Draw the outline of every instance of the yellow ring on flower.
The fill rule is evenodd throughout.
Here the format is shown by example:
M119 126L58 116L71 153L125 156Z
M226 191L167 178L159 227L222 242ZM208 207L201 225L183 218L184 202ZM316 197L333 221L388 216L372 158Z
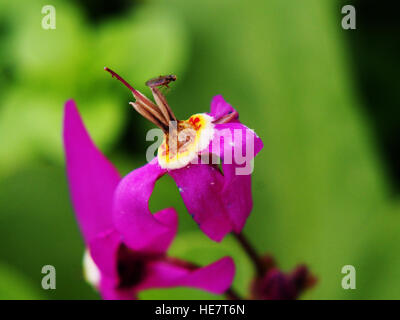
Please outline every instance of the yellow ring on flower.
M213 137L214 129L213 118L206 114L196 114L191 116L188 120L179 121L175 127L171 126L168 134L165 135L162 143L158 149L158 162L161 167L167 169L176 169L184 167L197 157L199 152L207 148Z

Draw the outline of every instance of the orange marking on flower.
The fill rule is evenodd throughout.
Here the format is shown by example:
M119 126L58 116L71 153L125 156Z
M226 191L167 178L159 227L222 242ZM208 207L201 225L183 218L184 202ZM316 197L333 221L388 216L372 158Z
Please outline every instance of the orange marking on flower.
M199 117L194 117L193 119L193 117L189 119L189 123L193 126L195 130L199 130L200 129L202 125L197 123L200 122L200 121Z
M177 130L171 131L165 134L163 142L159 148L158 155L159 165L164 168L173 169L181 168L197 157L199 152L208 146L213 136L213 118L206 114L197 114L192 116L187 120L180 120L177 125Z

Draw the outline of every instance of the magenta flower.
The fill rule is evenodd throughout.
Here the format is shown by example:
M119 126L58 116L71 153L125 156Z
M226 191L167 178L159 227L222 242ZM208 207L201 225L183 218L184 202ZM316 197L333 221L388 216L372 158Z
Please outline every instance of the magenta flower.
M216 96L212 99L210 112L192 115L188 120L177 120L165 98L156 87L151 87L156 103L152 102L113 71L106 68L111 74L127 86L132 92L137 102L131 104L140 114L160 128L164 133L164 140L159 148L157 157L144 166L128 174L120 183L115 194L116 199L115 218L116 227L130 244L132 236L141 233L145 237L159 237L153 230L160 229L160 223L148 208L148 202L156 181L165 174L169 174L176 182L186 207L203 232L212 240L221 241L225 235L232 231L240 233L252 209L251 180L251 161L263 147L261 139L251 130L239 122L236 110L224 100L222 96ZM221 159L222 173L215 161L210 163L210 159L215 160L215 158ZM144 221L152 228L144 230L140 225L139 221ZM127 224L132 225L133 229L126 229Z
M104 299L132 299L137 297L138 292L145 289L184 286L202 289L217 294L223 293L231 284L235 272L232 258L226 257L205 267L198 267L188 262L168 257L166 252L175 236L177 227L177 216L174 208L167 208L152 215L148 209L147 202L152 190L152 178L148 179L143 174L157 175L159 168L154 162L143 168L133 172L122 182L117 171L94 145L83 124L73 100L66 102L64 118L64 142L68 180L73 204L87 250L84 261L86 277L100 292ZM118 231L113 221L113 215L118 218ZM130 188L133 184L140 189L133 193ZM126 218L121 222L121 216Z

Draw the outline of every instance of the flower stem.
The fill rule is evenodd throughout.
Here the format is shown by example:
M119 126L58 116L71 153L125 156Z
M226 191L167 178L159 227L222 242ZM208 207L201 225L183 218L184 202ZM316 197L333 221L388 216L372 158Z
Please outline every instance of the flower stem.
M225 297L226 295L227 300L242 300L242 298L237 294L235 290L232 287L230 288L225 292Z
M261 276L264 274L265 269L259 256L254 248L250 243L243 233L239 233L239 234L233 232L234 237L235 237L249 257L250 259L253 263L256 269L258 275Z

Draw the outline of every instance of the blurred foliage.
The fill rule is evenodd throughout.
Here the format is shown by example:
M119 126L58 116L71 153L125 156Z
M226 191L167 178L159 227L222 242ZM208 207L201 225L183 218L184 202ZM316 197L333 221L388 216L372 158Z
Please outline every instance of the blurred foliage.
M400 91L394 89L400 87L400 79L396 76L400 71L400 66L398 56L400 49L400 38L396 35L400 34L400 24L398 18L398 7L396 2L388 0L377 2L373 0L368 0L356 3L357 11L357 32L346 33L347 39L351 47L351 60L354 66L354 72L358 87L363 94L363 107L371 117L371 124L374 129L379 142L378 148L382 153L388 166L387 170L394 179L391 180L393 193L400 190L400 147L400 128L398 120L398 107L400 103ZM376 14L379 5L382 9L380 15ZM349 2L342 0L343 5Z
M340 1L303 0L299 1L259 0L251 2L240 0L201 1L169 0L131 2L132 6L121 11L107 16L106 12L94 12L93 1L72 2L56 1L0 0L0 202L0 298L98 298L97 294L83 281L81 266L83 246L70 204L63 166L60 134L63 104L67 98L74 97L95 142L124 174L145 163L145 129L151 127L128 107L130 93L101 69L106 65L118 71L139 89L148 92L143 85L146 80L159 74L176 73L179 79L168 93L168 99L178 118L186 118L196 112L207 111L212 95L221 94L238 109L242 121L256 130L266 147L256 160L254 178L254 210L244 231L261 253L271 252L283 268L288 271L298 263L307 263L319 279L319 283L305 298L321 299L400 298L399 205L390 192L390 180L371 127L371 119L364 114L363 100L356 84L348 46L340 22ZM153 212L168 206L177 207L180 219L179 232L170 254L205 264L226 255L234 256L237 268L234 288L244 295L252 275L252 268L244 253L229 236L219 246L201 234L187 213L173 181L166 176L159 181L150 203ZM203 292L181 288L143 292L142 298L218 298ZM41 291L41 266L51 264L57 268L57 291ZM44 30L40 27L43 4L54 4L57 10L57 30ZM357 290L342 290L340 269L347 264L355 265L357 272Z
M43 295L41 295L40 291L31 284L24 276L17 272L15 268L11 268L5 265L0 265L0 299L7 299L30 300L34 300L43 299Z
M18 269L25 273L46 298L64 299L89 298L98 296L84 281L81 263L84 249L78 229L70 207L68 192L63 169L42 165L28 167L14 175L1 181L0 189L0 231L2 242L0 249L1 260L14 265ZM42 267L48 264L55 266L56 270L56 290L49 290L45 291L41 289Z
M128 110L125 95L115 93L118 84L110 79L110 75L103 71L105 65L131 75L139 89L143 89L145 80L158 73L175 72L181 73L185 63L187 52L185 30L180 24L180 20L168 11L153 10L144 6L132 11L127 11L123 17L95 27L85 23L80 12L65 1L34 1L22 0L18 2L7 2L0 14L2 33L9 41L1 44L6 48L2 53L7 57L0 62L2 97L3 102L0 111L0 144L8 146L0 151L0 175L10 173L13 168L33 159L46 159L61 164L62 154L60 135L63 103L69 98L73 97L79 105L83 117L95 141L102 149L109 150L115 143L126 125L124 116ZM55 5L56 11L57 30L45 30L41 28L41 21L44 16L41 12L42 7L49 4ZM159 39L159 41L148 41L151 39Z

